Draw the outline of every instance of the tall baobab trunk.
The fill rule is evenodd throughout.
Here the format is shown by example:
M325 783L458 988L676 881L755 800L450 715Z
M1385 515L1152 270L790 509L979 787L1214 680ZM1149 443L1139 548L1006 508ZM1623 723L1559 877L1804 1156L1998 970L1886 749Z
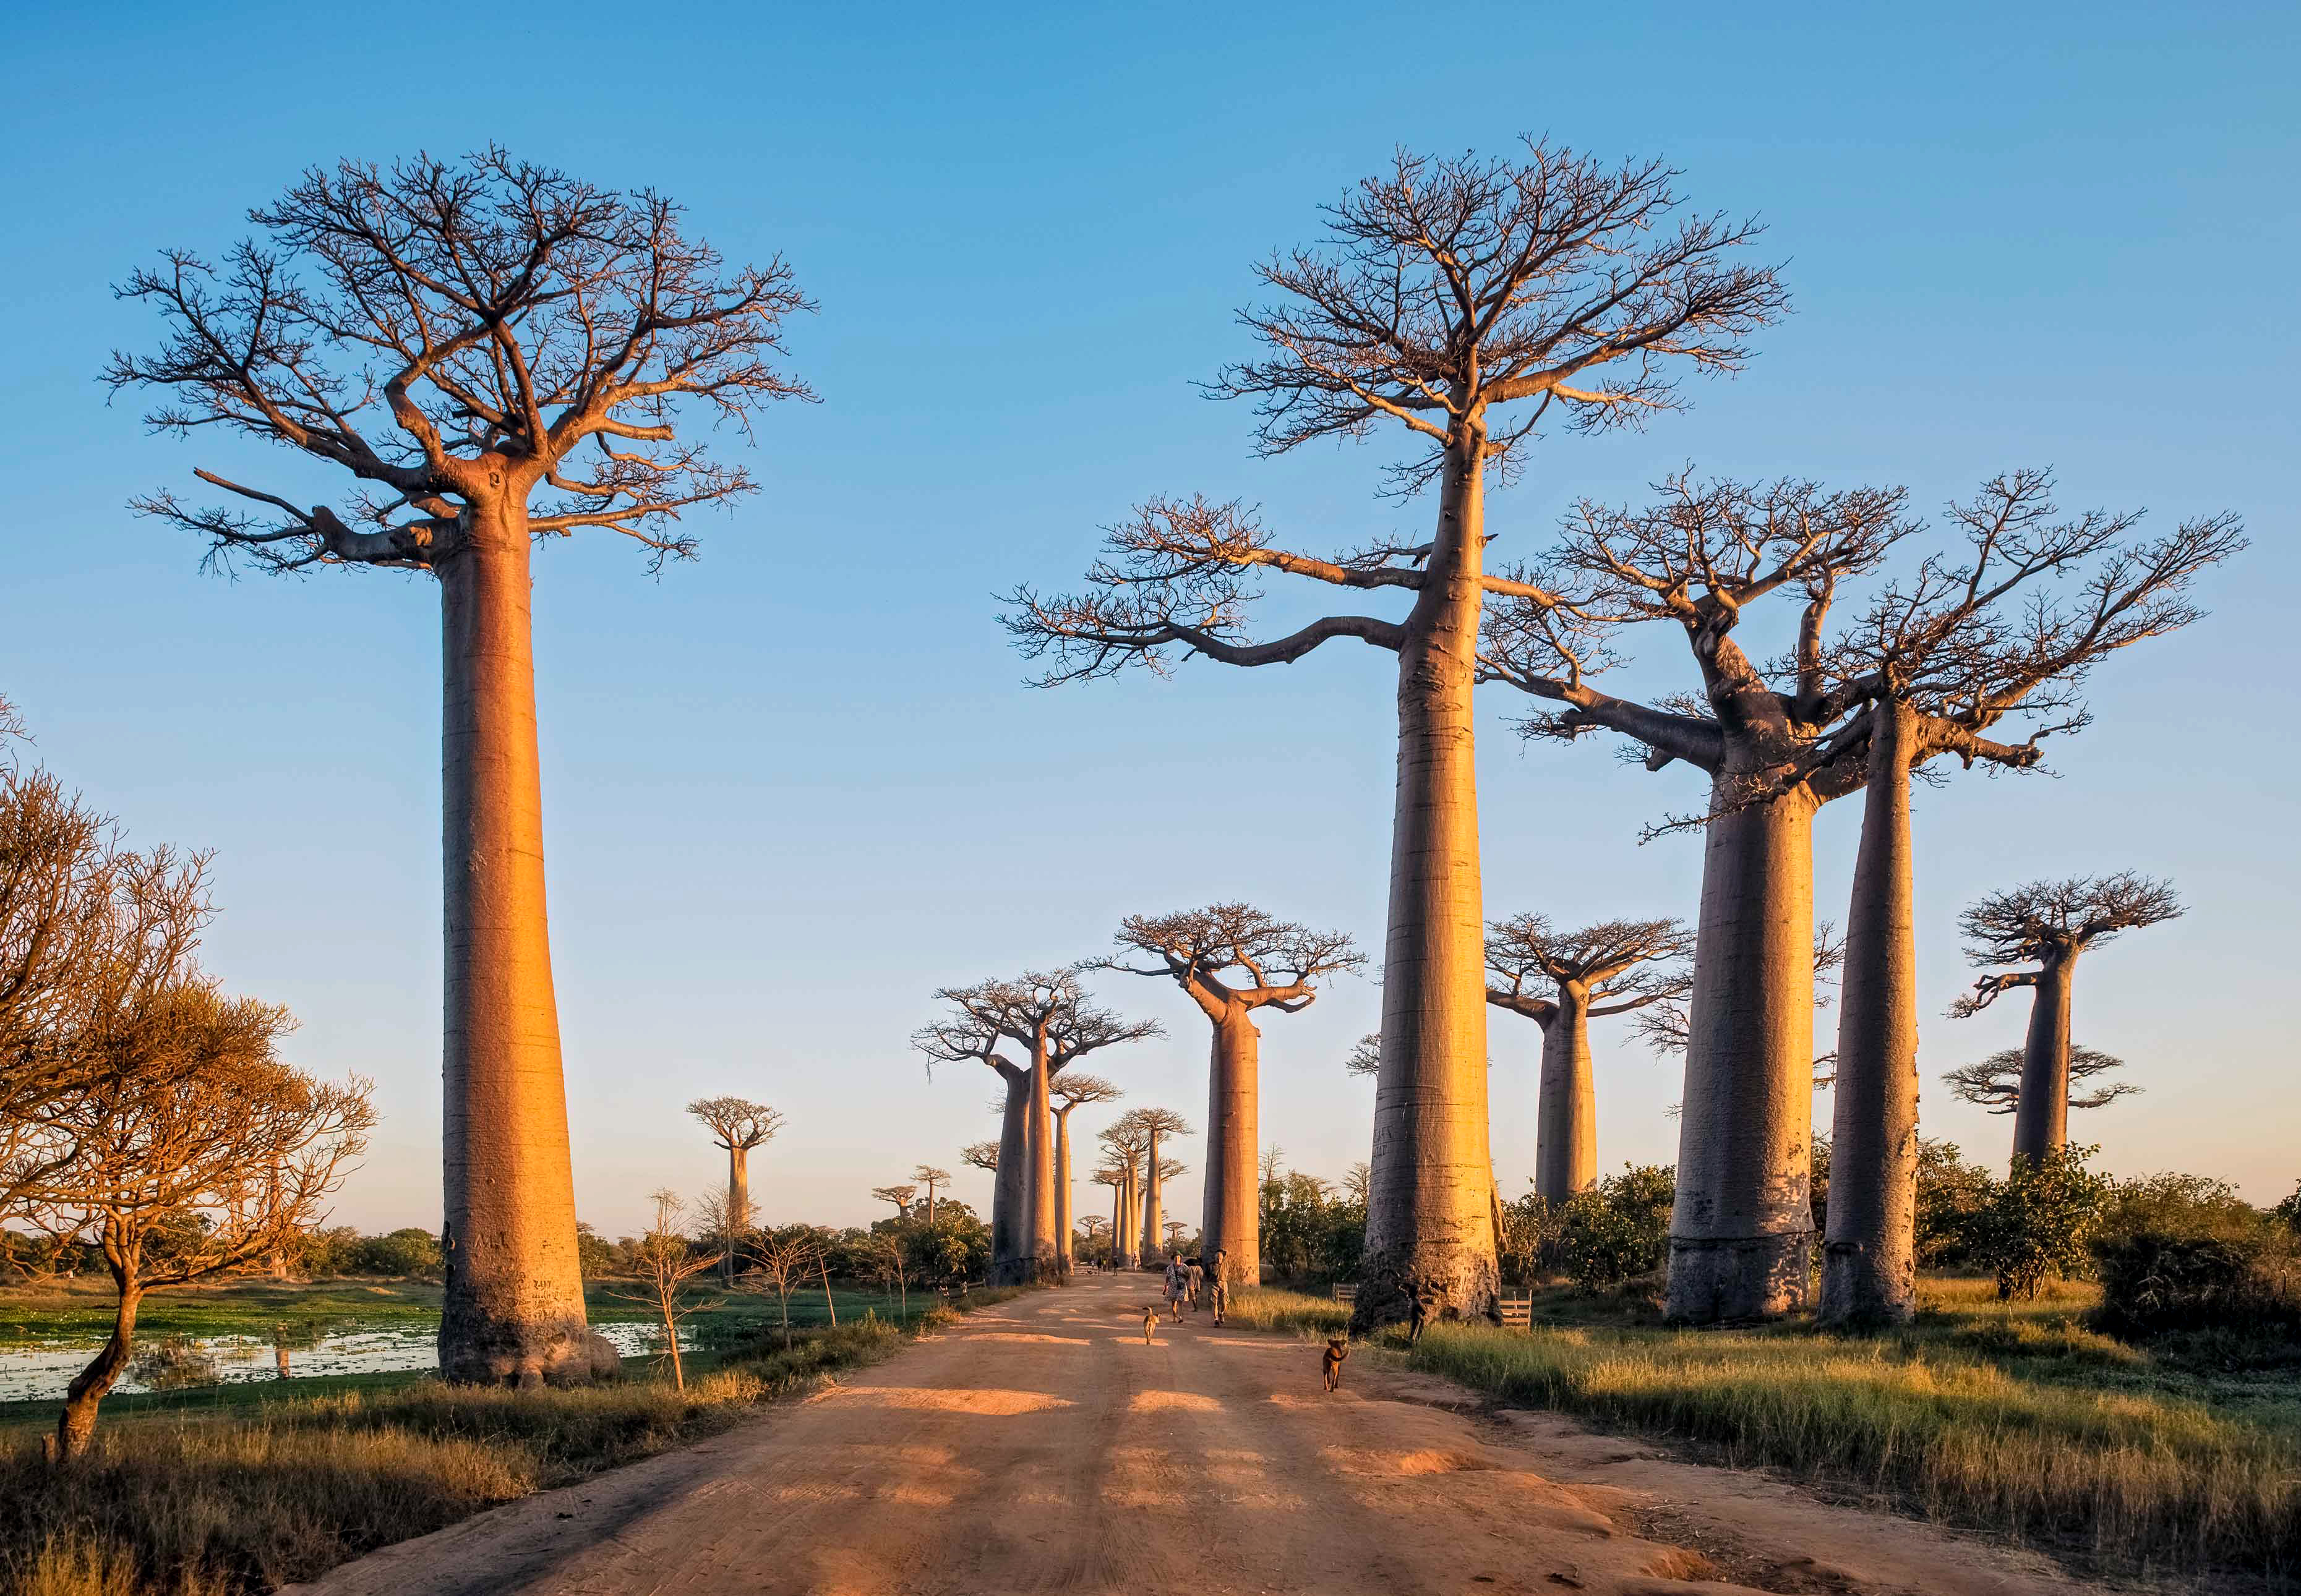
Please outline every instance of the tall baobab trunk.
M1707 831L1670 1249L1666 1313L1673 1320L1705 1322L1785 1314L1807 1299L1812 1231L1809 1197L1812 1119L1813 979L1811 835L1815 800L1802 788L1773 800L1741 806L1731 790L1721 790Z
M1150 1133L1141 1200L1142 1204L1140 1231L1142 1256L1146 1259L1162 1259L1165 1256L1162 1231L1162 1181L1160 1169L1159 1135L1155 1130Z
M1555 1013L1544 1030L1537 1103L1535 1188L1543 1201L1555 1207L1594 1185L1597 1178L1594 1069L1587 1035L1588 996L1577 982L1560 982Z
M998 1164L994 1172L992 1228L993 1283L1016 1284L1023 1278L1023 1261L1028 1250L1027 1216L1026 1150L1028 1116L1031 1105L1031 1082L1029 1071L996 1065L1006 1085Z
M748 1192L748 1149L736 1144L728 1148L730 1163L726 1211L726 1229L723 1261L723 1274L725 1283L732 1287L734 1276L734 1263L738 1232L749 1225L751 1207Z
M2068 1078L2071 1031L2071 992L2077 948L2051 949L2041 962L2034 986L2033 1005L2027 1031L2020 1098L2016 1107L2013 1157L2039 1163L2067 1142Z
M1027 1254L1023 1279L1036 1282L1053 1274L1058 1261L1057 1207L1053 1157L1050 1069L1042 1049L1031 1065L1026 1141L1027 1169L1026 1224L1022 1238Z
M1067 1110L1053 1115L1054 1131L1053 1209L1056 1235L1055 1270L1056 1279L1067 1283L1070 1279L1074 1263L1070 1147L1067 1123L1069 1116Z
M511 503L468 512L459 547L439 564L443 614L443 839L445 898L444 1171L446 1281L439 1341L441 1373L451 1382L522 1385L589 1379L592 1358L578 1258L565 1101L548 932L531 642L530 538L523 508Z
M1820 1318L1831 1324L1874 1325L1904 1322L1914 1313L1918 1079L1918 1035L1912 836L1909 792L1917 729L1907 707L1886 698L1873 706L1862 830L1847 921Z
M1447 1314L1481 1316L1492 1311L1498 1287L1488 1145L1485 986L1472 696L1482 604L1482 424L1464 423L1465 439L1450 445L1427 584L1418 594L1399 649L1399 744L1383 996L1381 1062L1375 1112L1366 1253L1353 1322L1362 1331L1406 1317L1418 1290L1441 1293Z
M1114 1271L1120 1264L1122 1239L1125 1234L1125 1182L1121 1180L1113 1182L1113 1209L1109 1262Z
M1232 1285L1259 1285L1259 1209L1256 1157L1259 1142L1259 1030L1245 1007L1234 1004L1214 1027L1209 1069L1209 1105L1206 1136L1201 1257L1210 1269L1217 1249L1226 1253L1226 1272Z

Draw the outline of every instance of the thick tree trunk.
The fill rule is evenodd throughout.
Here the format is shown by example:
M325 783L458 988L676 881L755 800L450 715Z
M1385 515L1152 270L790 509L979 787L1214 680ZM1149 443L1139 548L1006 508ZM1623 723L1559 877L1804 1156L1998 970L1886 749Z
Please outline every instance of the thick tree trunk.
M1703 1323L1786 1314L1809 1297L1812 1230L1809 1197L1812 1124L1813 980L1811 841L1813 800L1803 789L1766 803L1736 807L1733 793L1720 792L1706 840L1667 1293L1667 1315L1675 1321Z
M1053 1159L1050 1082L1047 1063L1042 1056L1034 1058L1031 1072L1026 1147L1028 1157L1027 1225L1023 1236L1028 1252L1025 1279L1035 1282L1053 1275L1058 1264L1057 1211Z
M1054 1224L1056 1234L1055 1274L1058 1281L1068 1283L1074 1265L1070 1149L1067 1124L1069 1110L1054 1114L1055 1154L1054 1164Z
M132 1350L135 1324L140 1302L140 1290L125 1286L120 1291L113 1332L97 1355L71 1383L48 1453L53 1460L69 1461L85 1455L91 1441L103 1397L112 1389L125 1368Z
M1450 449L1427 580L1407 622L1399 659L1397 774L1383 992L1381 1063L1376 1103L1366 1252L1352 1324L1360 1333L1406 1318L1417 1291L1436 1292L1447 1316L1485 1316L1494 1311L1498 1279L1491 1204L1484 946L1472 694L1482 602L1482 434Z
M726 1217L726 1233L723 1267L724 1281L731 1289L733 1282L738 1233L748 1225L749 1216L749 1200L748 1193L748 1151L741 1147L731 1147Z
M1139 1225L1141 1207L1141 1189L1139 1174L1130 1169L1122 1187L1123 1216L1119 1232L1122 1266L1131 1269L1138 1266L1140 1262L1139 1240Z
M1594 1071L1587 1034L1588 995L1572 983L1560 982L1555 1015L1544 1028L1537 1106L1535 1189L1544 1202L1555 1207L1594 1185L1597 1179Z
M1159 1168L1160 1156L1159 1136L1153 1132L1150 1139L1142 1197L1141 1239L1142 1256L1145 1259L1164 1260L1165 1253L1161 1233L1163 1183Z
M1248 1009L1234 1004L1214 1026L1209 1068L1209 1091L1201 1254L1207 1267L1212 1269L1217 1250L1226 1253L1225 1272L1232 1285L1259 1285L1259 1196L1256 1159L1259 1133L1259 1031Z
M445 905L443 1159L447 1272L439 1345L441 1374L451 1382L528 1386L589 1380L593 1359L579 1266L565 1092L548 932L531 639L529 534L523 510L507 506L493 513L473 512L459 545L439 566L443 620L443 834Z
M1027 1124L1031 1098L1031 1079L1027 1070L1000 1070L1006 1085L998 1166L994 1174L992 1226L993 1284L1015 1284L1024 1280L1028 1245L1026 1224Z
M1820 1316L1826 1324L1871 1326L1905 1322L1914 1313L1915 1224L1919 1080L1912 860L1909 791L1917 728L1908 709L1887 699L1874 706L1861 836L1847 921Z
M1109 1262L1114 1271L1120 1266L1122 1240L1125 1234L1125 1182L1113 1182L1113 1209Z
M2077 952L2074 948L2048 957L2038 971L2025 1044L2022 1076L2015 1116L2013 1157L2038 1162L2067 1142L2068 1088L2071 1029L2071 995Z

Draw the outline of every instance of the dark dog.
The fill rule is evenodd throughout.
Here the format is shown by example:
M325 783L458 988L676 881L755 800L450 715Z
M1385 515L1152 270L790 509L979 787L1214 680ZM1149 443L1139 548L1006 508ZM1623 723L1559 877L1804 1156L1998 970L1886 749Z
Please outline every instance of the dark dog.
M1348 1344L1345 1338L1330 1338L1323 1356L1323 1365L1325 1389L1330 1392L1339 1390L1342 1375L1342 1366L1348 1355Z

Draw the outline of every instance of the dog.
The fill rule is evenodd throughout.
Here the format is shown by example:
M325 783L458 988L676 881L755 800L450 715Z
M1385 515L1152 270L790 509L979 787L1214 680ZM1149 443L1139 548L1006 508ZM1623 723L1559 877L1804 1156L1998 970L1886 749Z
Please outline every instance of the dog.
M1348 1345L1346 1338L1330 1338L1323 1356L1323 1366L1325 1388L1329 1393L1340 1389L1343 1364L1348 1355Z
M1152 1343L1155 1330L1159 1322L1158 1308L1154 1305L1146 1307L1143 1312L1143 1338L1146 1345Z

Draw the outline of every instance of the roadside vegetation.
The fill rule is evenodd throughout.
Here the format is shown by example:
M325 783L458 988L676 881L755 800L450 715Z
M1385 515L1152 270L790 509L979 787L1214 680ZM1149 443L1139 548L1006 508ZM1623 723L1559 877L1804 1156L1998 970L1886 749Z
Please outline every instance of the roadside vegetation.
M28 1404L0 1456L0 1596L236 1596L309 1578L368 1550L441 1528L471 1514L720 1432L761 1404L801 1392L817 1379L872 1362L900 1344L907 1332L867 1311L862 1317L805 1331L787 1352L761 1323L754 1345L687 1354L683 1392L654 1359L636 1361L623 1380L578 1389L525 1392L445 1384L434 1377L370 1377L314 1394L277 1385L228 1387L117 1402L86 1457L67 1471L44 1466L29 1435L51 1420L54 1405ZM911 1334L951 1322L958 1315L941 1308L917 1315ZM969 1309L1019 1295L1016 1290L972 1292Z

